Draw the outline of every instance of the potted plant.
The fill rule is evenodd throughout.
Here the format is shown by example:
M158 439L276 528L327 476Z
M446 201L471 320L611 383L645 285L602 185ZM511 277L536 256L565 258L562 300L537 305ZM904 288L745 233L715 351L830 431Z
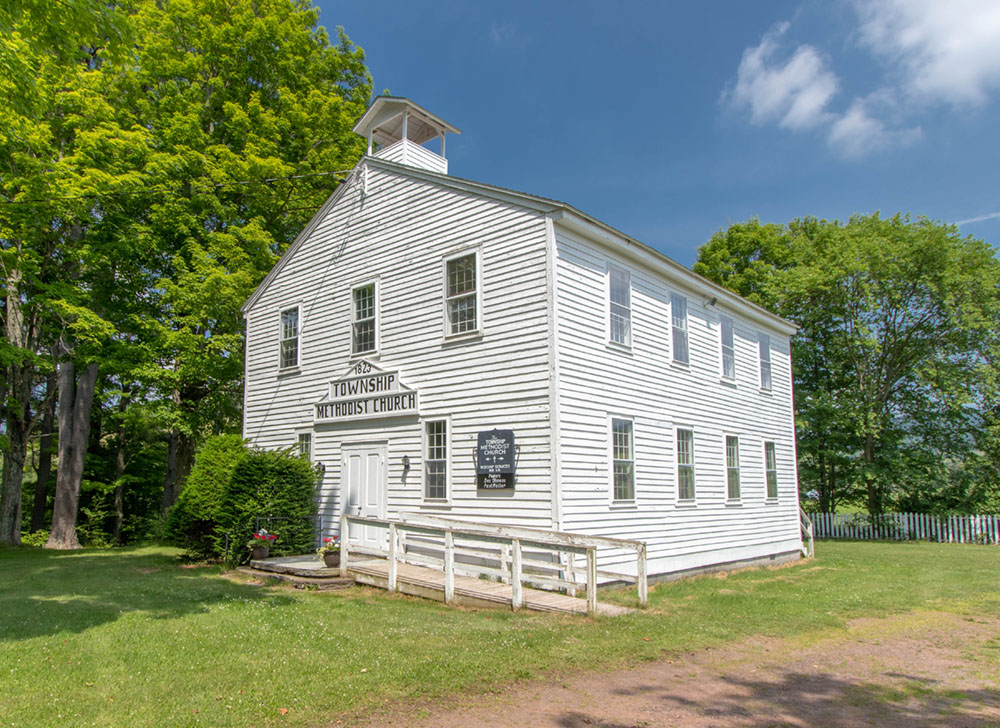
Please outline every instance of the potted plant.
M261 560L267 558L271 547L277 539L277 535L268 533L265 529L261 529L253 534L247 545L251 552L251 560Z
M323 537L323 545L317 550L317 554L321 557L328 568L338 567L340 564L340 543L337 536Z

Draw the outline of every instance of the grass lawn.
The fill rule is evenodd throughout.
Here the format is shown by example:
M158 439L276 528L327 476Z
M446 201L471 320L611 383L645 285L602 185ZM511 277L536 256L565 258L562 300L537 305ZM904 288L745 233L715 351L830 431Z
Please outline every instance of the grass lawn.
M814 561L787 568L751 571L659 585L651 589L649 610L628 617L595 619L490 610L474 611L445 608L441 604L358 588L337 592L313 592L258 586L224 578L217 567L184 568L167 548L49 552L38 549L0 549L0 725L5 726L298 726L334 723L391 700L490 690L503 683L558 671L607 668L757 635L788 635L839 629L852 617L930 610L972 615L1000 613L1000 551L997 547L901 543L819 542ZM602 595L602 599L634 604L634 590Z

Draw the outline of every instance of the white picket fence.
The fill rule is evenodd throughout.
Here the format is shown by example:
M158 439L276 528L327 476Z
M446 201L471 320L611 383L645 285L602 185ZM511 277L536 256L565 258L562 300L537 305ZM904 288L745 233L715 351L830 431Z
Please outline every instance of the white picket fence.
M811 515L814 526L816 538L868 540L926 540L941 543L1000 544L1000 515L935 516L927 514L903 513L888 513L876 518L864 513L820 513Z

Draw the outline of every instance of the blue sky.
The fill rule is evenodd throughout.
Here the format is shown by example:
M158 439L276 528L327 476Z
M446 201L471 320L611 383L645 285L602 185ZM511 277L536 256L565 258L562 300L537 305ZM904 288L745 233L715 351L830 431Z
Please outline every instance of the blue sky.
M331 30L339 24L365 50L377 93L407 96L463 131L447 140L451 174L565 201L690 266L698 246L726 224L756 216L773 223L804 216L845 219L854 213L903 211L961 225L960 232L1000 244L1000 4L995 0L886 0L642 2L603 2L547 0L494 2L367 0L315 0L322 10L320 22Z

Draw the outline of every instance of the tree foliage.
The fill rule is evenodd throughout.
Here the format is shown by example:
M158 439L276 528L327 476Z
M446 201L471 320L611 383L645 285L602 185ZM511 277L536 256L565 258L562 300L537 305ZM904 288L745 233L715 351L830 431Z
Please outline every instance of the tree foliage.
M694 270L794 321L801 329L792 341L800 463L803 490L817 490L824 510L845 498L861 501L875 515L894 505L923 509L978 508L996 488L998 460L986 461L995 450L997 321L1000 316L1000 263L993 248L980 240L960 237L956 228L921 218L915 221L901 214L886 218L876 215L852 217L846 224L806 218L779 227L751 220L717 233L701 250Z

